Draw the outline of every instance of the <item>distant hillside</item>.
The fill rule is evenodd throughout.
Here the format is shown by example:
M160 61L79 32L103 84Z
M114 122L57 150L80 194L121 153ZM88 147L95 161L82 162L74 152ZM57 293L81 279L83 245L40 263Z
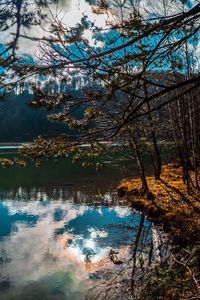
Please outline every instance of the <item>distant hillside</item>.
M15 90L11 96L4 102L0 102L0 143L25 142L31 141L39 135L48 135L56 134L62 132L69 133L69 129L65 125L56 123L52 123L47 120L47 115L56 111L47 112L45 108L35 109L27 105L27 101L33 99L32 90L29 84L25 81L24 85L18 84ZM89 77L77 77L73 78L68 82L59 83L55 82L48 82L38 81L38 86L48 89L51 93L61 92L68 93L75 96L79 97L82 90L86 87L90 89L97 89L101 84L98 82L91 81ZM75 116L80 117L82 113L78 109Z
M48 135L57 134L62 132L71 133L65 124L52 123L47 120L47 114L56 112L55 110L48 112L45 108L35 109L27 105L27 101L33 98L32 90L28 83L23 84L25 85L18 85L12 95L4 102L0 102L0 143L25 142L33 141L38 135ZM102 89L100 82L93 81L88 77L78 77L73 79L69 82L61 83L51 82L53 83L38 82L38 86L48 89L51 93L63 92L80 98L81 93L86 87L90 90L95 90ZM165 118L165 108L163 108L156 114L158 119L166 124L169 122ZM165 126L160 126L157 135L160 140L166 139ZM75 114L78 118L82 117L84 107L77 109ZM126 99L118 93L118 99L126 104ZM158 74L161 78L165 78L167 74ZM111 102L110 110L113 111L115 108ZM153 79L157 74L153 73L152 76ZM74 135L75 131L73 131Z
M58 131L65 130L65 126L51 123L46 119L47 113L45 109L35 110L27 105L26 103L28 99L31 99L32 95L24 94L26 95L12 95L7 101L0 104L0 129L1 127L0 136L0 142L20 142L31 141L40 134L43 134L49 132L54 132Z

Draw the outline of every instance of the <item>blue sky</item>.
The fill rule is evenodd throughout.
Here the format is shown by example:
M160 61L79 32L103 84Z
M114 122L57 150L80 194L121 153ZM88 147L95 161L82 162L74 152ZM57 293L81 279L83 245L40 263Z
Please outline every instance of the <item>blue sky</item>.
M107 25L107 19L111 20L113 18L112 14L102 14L96 15L93 11L95 6L91 5L96 1L90 0L59 0L59 5L57 6L54 4L50 6L50 10L47 12L49 21L42 24L44 29L47 30L52 20L52 16L56 16L56 21L61 20L67 29L75 26L81 22L81 18L87 15L87 20L94 23L95 26L105 28ZM140 12L146 17L162 13L163 13L163 3L167 2L166 10L166 14L175 13L180 12L182 8L181 4L181 0L176 0L172 1L166 0L140 0ZM120 44L124 42L119 38L113 45L109 45L109 37L113 36L117 37L118 33L109 31L109 36L102 35L102 39L97 38L93 32L88 29L84 31L83 37L88 40L90 45L95 48L108 49ZM26 58L26 61L33 62L33 59L37 60L37 58L40 54L37 43L26 39L21 38L18 44L18 53ZM42 28L36 26L28 30L22 32L30 36L40 38L49 36L49 33L42 30ZM15 31L15 28L11 28L8 32L1 33L0 38L1 48L4 41L9 41L11 37L11 33ZM194 44L192 41L189 46L195 53L197 57L199 57L200 51L200 43L197 41L196 49L192 49ZM185 9L188 9L195 5L199 1L193 0L188 0L185 4ZM75 54L82 58L82 56L73 45L72 49ZM119 57L124 55L124 50L122 50L117 53L118 57ZM136 49L129 47L128 51L137 51ZM32 3L29 9L33 9Z

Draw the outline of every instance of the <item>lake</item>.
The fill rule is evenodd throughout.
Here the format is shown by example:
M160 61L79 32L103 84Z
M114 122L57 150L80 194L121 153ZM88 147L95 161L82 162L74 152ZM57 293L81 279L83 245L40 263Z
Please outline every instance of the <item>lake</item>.
M129 264L134 247L134 243L141 223L141 215L133 210L125 203L117 197L116 186L123 180L137 175L137 169L134 160L117 161L120 156L115 154L115 160L111 165L111 157L104 158L105 164L104 168L98 172L91 168L84 168L77 164L73 165L69 157L57 163L50 161L40 168L36 168L30 161L25 169L16 168L0 169L1 186L0 195L0 300L8 300L57 299L61 300L74 299L111 299L101 295L106 283L111 282L116 275L126 269ZM140 241L137 249L139 254L147 258L151 251L152 239L156 232L146 218L143 223ZM1 157L14 156L14 151L1 149ZM88 292L97 289L98 293L92 296ZM113 299L120 299L118 292ZM109 254L114 251L114 258Z

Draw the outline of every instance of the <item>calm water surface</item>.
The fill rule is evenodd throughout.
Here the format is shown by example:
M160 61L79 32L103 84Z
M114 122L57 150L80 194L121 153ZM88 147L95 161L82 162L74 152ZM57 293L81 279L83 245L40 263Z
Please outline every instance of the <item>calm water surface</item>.
M37 168L30 164L24 169L15 168L9 169L0 169L0 178L1 182L0 193L0 299L5 300L72 299L84 299L85 292L92 281L101 279L101 275L106 269L116 273L116 267L109 259L109 250L113 249L119 252L119 256L124 264L132 249L134 240L137 234L140 220L140 215L134 212L117 198L114 188L123 179L136 172L135 165L129 163L122 165L108 165L98 173L94 170L81 168L80 165L72 165L70 160L66 159L59 163L50 162L41 168ZM143 236L147 244L152 232L145 233L145 228L149 228L149 223L145 220ZM145 247L142 241L139 250Z

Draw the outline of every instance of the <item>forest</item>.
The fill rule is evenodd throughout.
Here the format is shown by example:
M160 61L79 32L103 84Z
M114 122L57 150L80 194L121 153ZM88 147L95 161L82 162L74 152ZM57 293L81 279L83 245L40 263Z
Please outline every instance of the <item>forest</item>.
M52 10L49 1L34 1L35 13L29 12L29 2L24 0L14 1L2 0L0 6L0 31L7 32L14 28L14 32L8 42L1 45L0 62L1 74L0 87L2 103L11 96L17 85L23 88L27 83L32 92L28 105L35 111L33 117L35 123L41 111L48 110L44 114L48 121L43 121L47 129L37 128L34 132L31 144L24 144L20 151L22 159L13 161L7 158L1 159L2 168L15 165L24 166L24 159L31 159L41 166L47 160L60 159L71 155L73 162L81 162L84 167L101 168L101 164L96 160L109 150L109 145L114 143L124 145L134 153L138 169L138 177L123 183L117 187L118 195L160 227L167 235L172 247L170 259L164 259L151 273L146 275L146 285L137 299L200 299L200 278L199 274L200 250L199 246L200 178L200 112L199 35L200 1L178 0L140 1L135 0L89 1L92 14L98 18L102 16L106 20L101 27L83 11L81 21L73 27L68 26L57 10ZM18 47L23 40L36 45L38 53L35 57L22 53ZM150 155L154 176L147 176L143 156L144 150ZM78 92L63 87L78 79L88 78ZM163 163L166 154L160 148L164 142L173 153L173 158L167 165ZM138 262L134 257L131 284L132 294L135 298L135 270ZM33 35L32 27L43 29L41 36ZM18 134L18 140L27 141L24 135ZM58 89L51 89L51 84L57 84ZM11 100L9 104L11 111L14 107ZM2 119L1 129L7 121ZM21 112L16 118L22 119ZM135 253L137 249L137 239L135 245ZM48 28L44 25L45 17ZM141 225L144 220L141 216Z

